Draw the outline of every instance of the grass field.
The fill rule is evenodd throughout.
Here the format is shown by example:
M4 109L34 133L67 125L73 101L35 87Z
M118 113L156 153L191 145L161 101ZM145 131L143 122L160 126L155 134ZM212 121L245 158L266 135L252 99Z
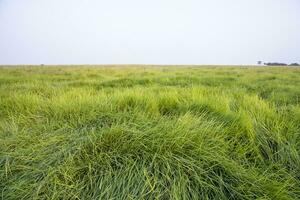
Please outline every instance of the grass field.
M276 67L141 67L136 66L110 67L0 67L0 194L2 199L196 199L300 199L300 68Z

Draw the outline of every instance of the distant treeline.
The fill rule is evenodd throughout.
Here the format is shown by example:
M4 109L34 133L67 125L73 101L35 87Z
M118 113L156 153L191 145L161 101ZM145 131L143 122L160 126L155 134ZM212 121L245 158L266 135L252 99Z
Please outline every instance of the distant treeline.
M271 66L300 66L300 64L296 63L287 64L285 63L269 62L268 63L264 63L264 65Z

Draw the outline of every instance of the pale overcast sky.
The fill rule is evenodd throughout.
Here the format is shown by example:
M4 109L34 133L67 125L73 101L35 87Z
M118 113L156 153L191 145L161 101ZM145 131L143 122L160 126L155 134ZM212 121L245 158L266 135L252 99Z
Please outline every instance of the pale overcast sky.
M255 64L257 60L284 62L300 62L300 0L150 0L146 1L138 0L6 0L0 0L0 64L139 64Z

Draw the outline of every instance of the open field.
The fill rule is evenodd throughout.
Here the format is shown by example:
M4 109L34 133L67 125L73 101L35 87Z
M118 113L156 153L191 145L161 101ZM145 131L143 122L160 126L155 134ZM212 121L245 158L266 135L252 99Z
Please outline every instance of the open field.
M0 67L0 194L2 199L187 199L300 199L300 68L278 67L138 67L46 67Z

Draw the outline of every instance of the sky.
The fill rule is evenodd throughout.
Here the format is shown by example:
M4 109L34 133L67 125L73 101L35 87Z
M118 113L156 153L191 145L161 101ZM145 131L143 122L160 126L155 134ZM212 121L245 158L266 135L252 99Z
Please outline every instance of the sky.
M136 0L31 0L0 0L0 64L255 64L260 60L264 62L300 62L300 0L152 0L148 1Z

